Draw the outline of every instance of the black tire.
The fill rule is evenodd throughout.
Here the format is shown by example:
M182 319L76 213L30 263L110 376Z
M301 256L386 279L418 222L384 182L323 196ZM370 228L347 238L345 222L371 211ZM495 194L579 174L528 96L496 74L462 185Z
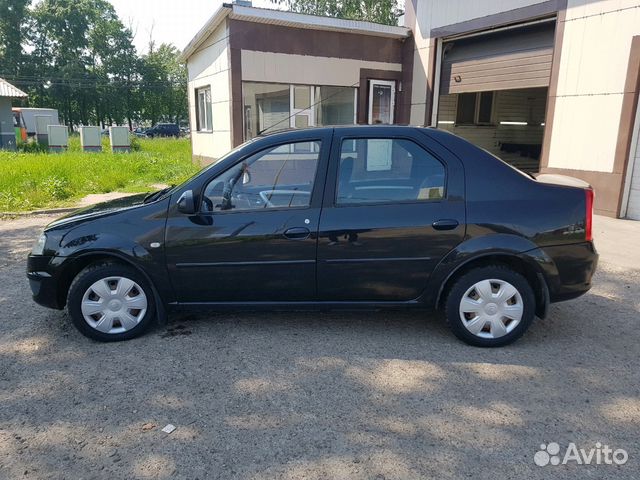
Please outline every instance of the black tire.
M534 293L528 281L519 273L505 266L493 265L494 266L479 267L469 271L458 278L449 291L445 304L446 318L452 332L461 340L470 345L482 347L498 347L508 345L522 336L532 323L535 315L535 298ZM479 282L493 279L510 283L520 295L523 307L521 319L512 330L502 336L495 338L485 338L477 335L468 330L461 317L460 306L463 297L468 290ZM489 324L486 328L493 328ZM507 318L504 322L511 321Z
M103 262L90 265L81 271L74 279L70 287L67 298L67 308L74 326L84 335L92 339L104 342L121 341L134 338L145 332L156 317L155 301L153 290L144 276L132 267L119 263ZM131 329L118 333L110 333L102 332L94 328L86 321L82 312L82 301L85 294L95 282L110 277L121 277L132 280L142 289L147 301L146 312L140 321Z

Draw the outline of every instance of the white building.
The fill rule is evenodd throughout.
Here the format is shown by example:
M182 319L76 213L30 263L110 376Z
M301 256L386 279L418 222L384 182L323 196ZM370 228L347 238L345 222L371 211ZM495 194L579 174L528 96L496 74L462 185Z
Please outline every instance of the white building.
M234 146L268 129L350 123L405 123L436 126L461 135L524 170L560 173L582 178L595 186L597 213L640 219L640 114L638 107L640 72L640 0L482 0L407 0L404 28L223 4L183 52L189 73L189 96L194 158L210 163Z

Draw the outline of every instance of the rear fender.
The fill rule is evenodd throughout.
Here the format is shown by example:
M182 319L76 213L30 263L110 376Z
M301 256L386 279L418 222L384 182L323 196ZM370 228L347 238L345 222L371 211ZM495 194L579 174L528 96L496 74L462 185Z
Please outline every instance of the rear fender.
M546 309L549 301L548 284L549 278L557 277L557 270L553 261L531 241L523 237L507 234L494 234L474 238L464 241L446 255L436 267L429 279L428 285L420 299L424 304L438 308L441 304L448 282L460 271L473 262L503 257L505 261L516 260L525 264L527 269L539 285L536 292L537 306L536 315L541 316L546 315Z

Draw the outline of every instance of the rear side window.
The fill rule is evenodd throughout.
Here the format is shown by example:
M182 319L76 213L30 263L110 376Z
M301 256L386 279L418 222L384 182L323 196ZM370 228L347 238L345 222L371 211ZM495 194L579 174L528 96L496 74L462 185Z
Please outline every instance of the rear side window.
M432 155L414 142L404 139L373 138L363 139L344 140L342 144L337 187L336 204L390 203L412 201L440 201L445 195L445 166Z

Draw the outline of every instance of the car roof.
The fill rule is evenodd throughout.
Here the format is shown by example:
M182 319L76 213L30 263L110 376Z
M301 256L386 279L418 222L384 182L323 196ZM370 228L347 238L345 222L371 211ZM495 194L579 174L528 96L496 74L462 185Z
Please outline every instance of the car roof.
M268 137L281 134L310 131L323 133L327 133L331 131L341 131L345 130L352 131L357 131L361 130L363 133L368 131L373 132L378 129L384 129L388 131L397 130L399 134L402 131L420 129L431 128L431 127L391 124L377 124L371 125L368 124L364 125L340 125L316 127L294 128L290 127L269 131L261 133L258 137Z

